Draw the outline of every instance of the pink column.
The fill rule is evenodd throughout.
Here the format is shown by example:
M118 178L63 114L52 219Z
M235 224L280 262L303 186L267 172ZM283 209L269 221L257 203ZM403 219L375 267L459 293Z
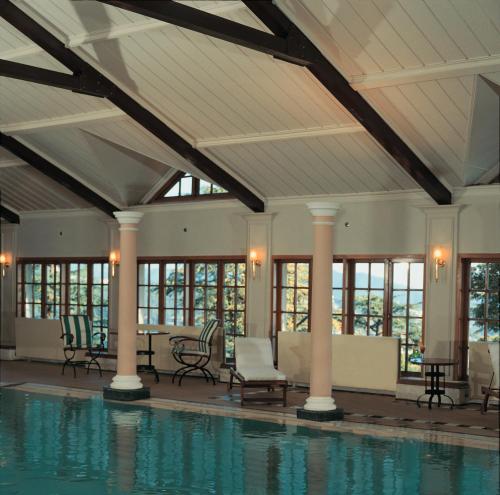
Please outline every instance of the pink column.
M114 213L120 225L120 261L118 307L118 338L117 361L117 373L114 377L110 386L112 389L127 390L134 390L143 388L141 380L137 374L136 369L137 358L136 353L137 311L137 250L136 246L138 226L143 214L139 212L126 211Z
M307 205L313 217L314 240L312 283L311 318L311 359L310 382L310 394L303 409L310 411L330 411L335 410L336 406L331 394L332 384L331 372L332 366L332 273L333 251L333 227L336 213L339 208L337 204L328 202L314 202Z

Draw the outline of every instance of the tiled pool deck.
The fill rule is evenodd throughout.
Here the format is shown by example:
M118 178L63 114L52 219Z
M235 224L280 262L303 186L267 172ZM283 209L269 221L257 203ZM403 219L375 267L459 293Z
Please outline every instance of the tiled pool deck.
M134 403L148 406L190 411L307 426L332 431L345 431L370 435L411 438L427 441L482 448L499 449L499 410L490 411L482 416L476 403L450 410L447 406L437 409L417 408L414 402L397 400L389 396L344 392L334 392L336 403L346 411L344 422L317 423L296 419L295 409L303 404L307 393L305 389L292 389L289 394L289 404L287 408L262 404L240 407L237 386L232 397L228 395L226 384L211 385L198 378L187 378L181 387L171 384L169 375L161 375L159 384L155 384L152 375L142 375L144 384L151 387L151 399ZM19 361L5 361L0 364L0 385L13 386L27 392L77 396L83 398L100 394L104 385L108 385L114 373L104 371L102 379L95 371L88 375L82 370L78 370L78 377L74 379L70 370L65 376L61 376L61 366L47 363Z

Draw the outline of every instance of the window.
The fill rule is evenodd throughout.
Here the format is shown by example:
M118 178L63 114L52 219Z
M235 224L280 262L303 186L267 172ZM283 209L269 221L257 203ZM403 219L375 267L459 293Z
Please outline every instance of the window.
M67 260L63 261L43 260L27 260L19 259L18 264L18 286L17 311L19 316L38 319L42 318L57 319L63 314L86 314L91 317L95 331L100 331L107 335L109 326L109 293L108 260Z
M160 302L160 263L140 263L138 266L138 324L151 324L156 325L162 323L159 316Z
M338 257L334 259L332 265L332 334L341 333L370 336L394 335L401 337L401 371L406 372L420 371L417 366L410 364L409 359L418 353L418 344L422 337L423 327L424 266L423 259L355 259ZM282 260L276 259L274 265L273 302L273 339L279 331L310 331L310 289L312 285L309 272L310 268L310 260Z
M227 190L216 184L194 177L190 173L185 173L180 171L173 176L165 185L154 199L164 201L192 199L224 198L230 196Z
M208 319L218 318L223 322L225 338L224 360L231 361L234 357L234 336L245 335L246 285L246 263L243 259L212 260L184 259L184 260L138 261L138 322L147 324L188 325L202 327Z
M308 332L310 329L310 310L311 264L310 260L304 259L295 259L283 260L277 259L274 261L273 308L273 339L276 343L278 332Z
M461 258L461 292L460 296L458 352L460 360L460 378L465 379L468 373L468 348L470 342L500 341L500 255L493 255L481 256L475 258Z

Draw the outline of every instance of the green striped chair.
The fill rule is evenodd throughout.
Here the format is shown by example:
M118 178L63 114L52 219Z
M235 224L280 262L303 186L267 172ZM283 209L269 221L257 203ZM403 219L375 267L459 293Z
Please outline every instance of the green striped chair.
M170 337L169 342L173 345L172 350L172 355L177 362L182 365L172 376L172 383L174 383L176 377L179 377L178 385L180 386L184 376L193 371L200 371L204 376L207 382L211 379L214 385L216 384L214 376L206 367L211 358L212 352L212 344L215 333L221 324L219 319L208 320L203 328L199 337L178 335ZM193 343L196 346L187 348L184 344L188 342Z
M92 365L97 366L100 376L102 376L102 370L97 360L100 356L104 346L106 335L101 332L93 332L92 322L87 315L62 315L60 318L62 330L61 340L63 338L65 359L62 370L64 376L65 367L70 364L73 368L73 374L76 379L76 366L83 366L87 367L87 375ZM88 352L89 359L83 360L76 360L75 355L80 349ZM95 337L98 337L99 345L94 345Z

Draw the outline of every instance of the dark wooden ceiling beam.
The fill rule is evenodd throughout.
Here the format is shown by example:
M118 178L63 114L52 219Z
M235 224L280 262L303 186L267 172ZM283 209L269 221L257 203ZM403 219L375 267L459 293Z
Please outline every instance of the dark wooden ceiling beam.
M73 177L32 150L16 139L0 132L0 145L39 171L46 176L60 184L78 196L107 214L114 218L113 211L119 211L120 209L83 184Z
M308 53L306 45L296 43L297 39L293 35L283 38L201 10L172 0L155 1L139 0L98 0L102 3L108 4L116 7L153 18L187 29L201 33L251 49L268 54L285 61L303 66L308 65L313 61L309 58L316 52Z
M6 60L0 60L0 76L2 76L60 88L70 90L74 92L101 97L105 97L106 93L103 88L99 88L90 80L82 77L41 68L19 63Z
M243 203L255 212L264 212L264 203L258 196L209 158L196 149L188 142L153 114L89 64L63 45L57 38L26 14L9 0L0 0L0 16L41 47L60 62L67 67L76 75L90 81L96 86L104 90L108 99L137 122L184 158L213 181L227 190Z
M316 51L316 55L312 57L315 61L306 67L323 85L367 130L399 164L438 204L451 204L452 198L451 192L445 187L433 173L380 116L361 95L352 88L349 83L340 73L321 53L314 45L286 16L273 2L260 0L243 0L246 6L277 36L285 38L292 32L301 38L300 45L308 45L307 52Z
M18 224L20 223L20 218L18 214L14 212L2 205L0 205L0 217L11 223Z

